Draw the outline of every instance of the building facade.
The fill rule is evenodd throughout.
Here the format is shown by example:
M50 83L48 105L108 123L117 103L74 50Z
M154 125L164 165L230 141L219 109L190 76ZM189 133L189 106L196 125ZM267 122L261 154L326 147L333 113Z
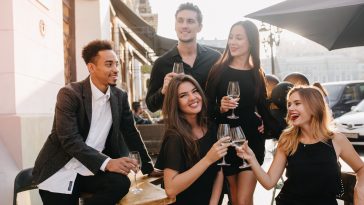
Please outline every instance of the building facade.
M0 52L0 59L3 64L0 68L0 91L2 99L0 103L0 160L2 165L0 169L0 204L5 205L12 204L14 178L21 169L32 167L36 157L51 129L58 90L66 84L75 81L82 80L88 76L88 71L81 57L81 52L84 45L95 39L104 39L112 41L120 61L120 80L117 85L129 92L130 101L140 98L145 88L141 78L140 66L153 63L154 48L147 44L139 32L134 32L132 27L124 21L130 17L121 15L126 12L115 6L115 2L124 5L123 1L87 0L3 0L0 9L0 44L2 48ZM18 195L18 204L40 204L37 190ZM134 21L142 21L135 16ZM129 13L132 9L124 7ZM155 30L151 30L155 35Z

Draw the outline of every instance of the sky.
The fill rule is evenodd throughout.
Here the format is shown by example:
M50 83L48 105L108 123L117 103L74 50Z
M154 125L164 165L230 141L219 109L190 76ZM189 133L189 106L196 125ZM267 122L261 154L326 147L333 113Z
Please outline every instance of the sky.
M227 39L228 33L232 24L240 20L247 20L244 16L264 8L283 1L284 0L253 0L249 1L245 0L149 0L152 9L152 13L158 13L158 28L157 33L162 36L170 38L176 39L176 35L174 29L174 14L178 7L181 3L190 2L198 6L203 14L203 26L202 30L197 37L199 39L212 40L216 39L221 40ZM256 23L259 24L259 22L252 20Z

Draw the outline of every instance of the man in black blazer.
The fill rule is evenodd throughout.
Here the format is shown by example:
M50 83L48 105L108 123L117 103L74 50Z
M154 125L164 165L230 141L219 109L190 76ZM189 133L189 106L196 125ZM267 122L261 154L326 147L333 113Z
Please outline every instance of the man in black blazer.
M148 174L154 171L152 162L139 133L136 129L128 101L127 93L115 87L118 76L118 60L109 41L94 40L83 48L82 56L86 63L90 74L85 80L69 84L62 88L58 93L53 126L51 133L45 143L36 160L33 172L34 179L38 186L42 200L45 205L65 204L69 205L78 204L78 198L82 192L92 193L91 197L83 199L85 205L97 204L114 205L129 191L130 181L127 176L130 171L138 169L136 161L128 157L129 151L134 150L139 151L142 161L141 169L144 174Z

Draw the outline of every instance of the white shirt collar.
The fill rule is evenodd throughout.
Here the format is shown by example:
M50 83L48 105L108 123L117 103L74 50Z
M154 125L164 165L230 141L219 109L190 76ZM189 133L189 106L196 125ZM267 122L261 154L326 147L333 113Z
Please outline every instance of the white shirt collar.
M107 101L108 99L109 101L110 95L110 87L109 85L105 94L98 89L94 84L91 79L91 76L90 78L91 91L93 99L96 101L105 96Z

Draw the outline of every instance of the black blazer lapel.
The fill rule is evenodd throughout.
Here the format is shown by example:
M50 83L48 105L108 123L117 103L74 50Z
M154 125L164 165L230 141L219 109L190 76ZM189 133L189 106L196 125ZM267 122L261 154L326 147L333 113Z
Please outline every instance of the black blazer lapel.
M92 110L92 95L90 81L90 77L89 77L85 79L83 83L83 103L85 108L86 114L90 124L91 126Z
M118 96L115 95L113 87L110 87L110 103L112 116L113 128L113 135L114 135L118 132L119 128L119 111L118 109L120 105L119 106Z

